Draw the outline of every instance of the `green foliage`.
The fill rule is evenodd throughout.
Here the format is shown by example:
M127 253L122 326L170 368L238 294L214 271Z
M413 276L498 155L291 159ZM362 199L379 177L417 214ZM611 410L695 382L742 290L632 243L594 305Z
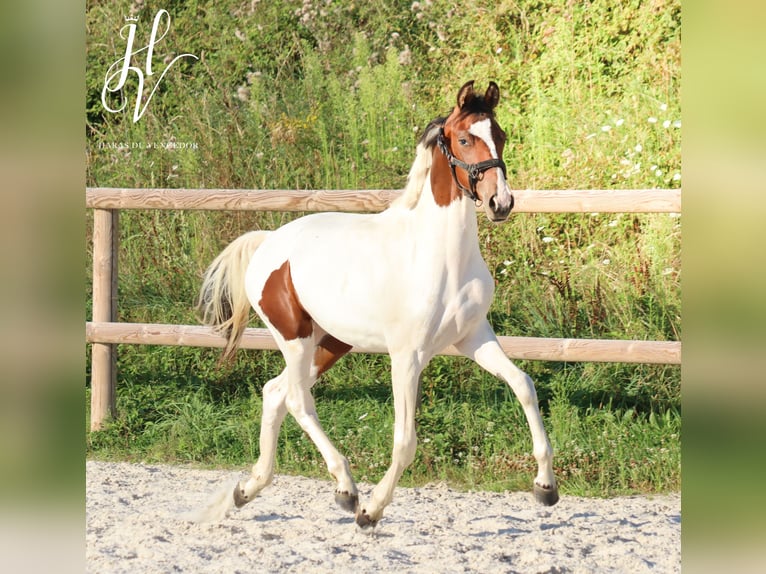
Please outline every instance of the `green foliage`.
M403 188L419 133L429 120L450 110L458 87L474 77L481 87L493 78L502 89L498 117L509 136L505 154L512 188L643 188L680 186L680 1L627 2L552 0L477 1L456 7L445 0L332 3L319 0L152 2L88 0L86 90L87 182L89 186L224 188ZM681 218L667 215L587 214L520 214L501 227L481 220L478 240L497 282L490 319L498 333L531 336L680 340ZM544 418L556 451L555 465L564 492L593 495L678 489L680 485L680 368L652 365L521 362L536 383ZM261 387L283 368L279 353L242 351L232 366L218 370L214 349L123 346L119 350L118 414L104 431L87 435L88 455L243 466L257 458ZM527 424L517 401L504 385L465 360L439 357L423 373L418 457L403 479L413 485L438 478L475 488L527 488L535 469ZM119 314L122 321L196 323L193 307L203 270L224 245L248 229L275 229L301 213L121 212ZM348 356L314 387L319 416L332 440L349 457L358 480L378 481L389 463L393 414L387 356ZM131 112L106 113L100 99L106 69L124 53L124 41L116 34L128 14L140 16L138 44L145 44L152 18L160 7L171 12L172 30L156 47L155 64L186 51L200 58L180 60L165 77L141 120L133 124ZM279 438L278 471L326 475L321 456L289 416ZM86 314L90 314L90 255L86 269ZM113 149L114 142L154 144ZM161 146L169 142L196 144L185 148ZM130 100L136 85L128 83L123 93ZM89 251L92 221L88 214L86 236Z

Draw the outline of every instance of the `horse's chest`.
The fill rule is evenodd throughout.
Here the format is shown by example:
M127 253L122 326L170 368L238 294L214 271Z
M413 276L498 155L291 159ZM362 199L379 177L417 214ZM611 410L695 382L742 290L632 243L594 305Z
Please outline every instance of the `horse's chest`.
M446 291L443 295L442 303L432 319L430 337L440 345L446 346L452 344L463 337L472 327L485 318L491 304L493 293L493 284L488 272L465 282L452 292Z

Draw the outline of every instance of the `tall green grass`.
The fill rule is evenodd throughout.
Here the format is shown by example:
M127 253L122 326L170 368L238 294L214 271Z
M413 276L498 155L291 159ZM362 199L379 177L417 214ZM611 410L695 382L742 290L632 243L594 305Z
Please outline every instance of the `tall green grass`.
M401 188L412 160L416 138L429 120L448 111L461 84L474 77L481 87L493 78L502 88L498 118L510 137L504 154L513 188L643 188L680 186L680 3L672 0L651 3L569 2L562 0L470 3L457 13L447 0L363 3L202 1L159 5L92 1L87 11L87 184L92 186L266 188ZM479 243L496 281L496 296L489 318L499 335L681 340L681 218L673 215L586 214L517 214L501 227L480 220ZM680 489L680 368L652 365L529 362L519 363L536 381L545 423L556 451L555 466L563 492L593 495ZM216 369L217 350L122 345L119 350L118 411L104 431L87 434L88 456L243 466L257 458L262 386L283 368L278 353L241 351L233 366ZM423 372L417 460L402 480L410 485L440 479L468 488L527 488L535 470L528 428L518 403L503 383L462 359L439 357ZM124 321L196 323L193 306L204 268L227 243L250 228L273 229L302 214L160 211L121 212L119 318ZM355 355L344 358L316 386L317 409L329 435L350 460L357 479L378 481L389 462L393 418L388 357ZM116 32L133 5L147 23L159 6L170 10L174 25L159 54L189 52L201 55L169 74L140 122L103 112L99 99L104 70L122 53ZM307 437L288 416L280 437L278 471L326 476L323 463ZM196 149L106 149L99 142L196 142ZM90 317L90 251L85 281L86 311ZM85 234L90 249L90 213Z

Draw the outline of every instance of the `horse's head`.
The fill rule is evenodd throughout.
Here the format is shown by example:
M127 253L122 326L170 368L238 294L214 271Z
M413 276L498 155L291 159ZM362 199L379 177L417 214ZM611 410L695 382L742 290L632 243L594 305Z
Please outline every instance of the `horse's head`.
M499 99L499 90L496 82L491 82L483 96L475 92L473 87L474 81L469 81L460 88L457 97L457 104L445 122L437 142L450 167L454 183L459 191L472 200L481 203L489 220L498 223L506 220L514 204L514 199L506 180L506 167L502 159L506 135L495 120L494 111Z

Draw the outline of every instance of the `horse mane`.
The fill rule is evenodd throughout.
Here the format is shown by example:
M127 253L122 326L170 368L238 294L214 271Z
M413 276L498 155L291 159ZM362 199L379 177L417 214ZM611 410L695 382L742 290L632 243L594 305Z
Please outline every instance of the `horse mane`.
M446 116L436 118L430 122L421 135L416 146L416 156L409 172L406 186L402 194L392 203L390 207L401 207L407 209L413 209L417 203L426 180L430 171L432 160L432 151L440 131L446 121Z

